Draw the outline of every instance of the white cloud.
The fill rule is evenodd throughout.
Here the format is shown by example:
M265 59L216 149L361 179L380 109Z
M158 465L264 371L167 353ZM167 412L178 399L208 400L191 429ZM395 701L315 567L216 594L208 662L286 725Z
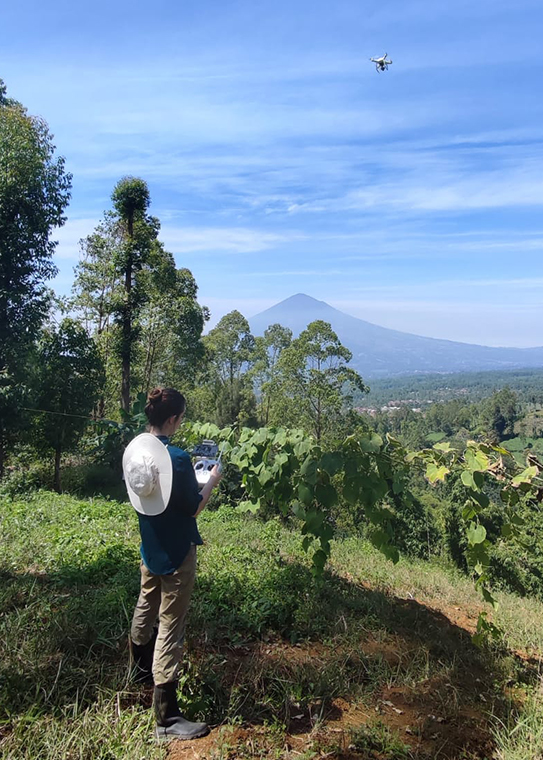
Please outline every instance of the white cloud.
M161 229L160 238L166 246L175 253L200 252L206 251L215 252L222 251L228 253L253 253L290 243L304 238L303 233L286 231L279 233L273 233L255 229L230 227L171 227L166 225Z

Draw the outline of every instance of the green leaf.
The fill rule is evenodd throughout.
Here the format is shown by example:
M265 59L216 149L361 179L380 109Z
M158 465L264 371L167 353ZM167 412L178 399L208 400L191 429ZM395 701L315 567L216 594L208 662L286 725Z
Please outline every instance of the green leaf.
M440 480L444 482L445 476L449 473L449 469L445 465L437 466L433 461L427 465L426 472L426 476L430 482L433 484Z
M517 514L513 514L510 519L512 524L516 526L523 527L526 523L526 521L521 516Z
M265 487L268 483L274 479L273 472L269 469L262 469L258 478L261 486Z
M392 489L394 494L396 495L402 493L404 489L404 485L403 481L395 477L393 480L393 484Z
M483 598L487 603L491 604L494 609L498 609L498 603L496 599L486 587L482 587L482 594Z
M255 502L246 500L239 502L238 507L239 511L244 512L250 512L254 514L260 509L260 499Z
M464 470L461 475L461 479L463 484L467 487L471 489L475 489L475 484L472 471Z
M322 549L318 549L313 555L312 560L313 564L318 571L322 572L326 563L328 559L328 555Z
M472 522L468 527L467 534L468 540L471 545L475 545L480 544L485 541L487 533L485 527Z
M470 495L471 499L477 502L481 508L486 509L489 505L490 501L488 496L484 493L477 491L471 490Z
M335 504L337 503L337 493L335 488L330 484L317 484L315 490L315 495L316 499L321 505L327 509L331 508Z
M439 442L441 443L437 443L432 447L436 450L444 452L448 452L451 451L451 444L448 442Z
M519 498L518 491L510 488L500 490L500 497L503 503L509 506L515 506L519 502Z
M479 489L483 487L485 481L485 477L483 472L478 471L474 471L473 474L473 478L476 485Z
M362 452L367 453L379 453L383 444L383 442L380 436L374 434L369 438L361 438L359 441L359 445Z
M292 513L299 519L305 520L306 516L306 511L300 502L294 501L291 506Z
M327 472L332 476L338 473L341 469L343 465L343 455L339 452L327 452L322 457L319 464L319 467Z
M358 480L350 479L345 481L343 487L343 496L350 504L355 505L357 504L359 500L360 490Z
M530 483L535 476L536 476L538 472L538 468L535 466L530 466L521 473L513 478L512 481L513 484Z
M474 509L472 505L468 505L463 508L462 514L462 518L467 521L467 520L471 520L477 515L477 511Z
M472 471L479 470L486 470L489 465L489 460L487 456L481 451L468 448L465 453L465 460L467 465Z
M316 536L318 535L322 526L324 520L324 516L322 513L315 510L309 510L306 515L306 521L304 526L305 532L310 533Z
M308 506L313 502L313 492L306 482L300 482L298 486L298 497L302 503Z
M317 463L312 456L308 456L305 460L301 468L300 472L303 477L309 484L314 485L317 479Z

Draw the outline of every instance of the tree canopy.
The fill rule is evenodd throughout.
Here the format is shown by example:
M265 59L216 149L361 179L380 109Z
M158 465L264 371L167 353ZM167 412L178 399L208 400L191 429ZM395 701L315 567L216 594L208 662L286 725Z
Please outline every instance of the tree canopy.
M52 258L57 243L51 237L52 231L65 222L64 212L70 199L71 175L65 169L65 159L55 155L55 147L46 122L40 117L30 116L21 104L7 97L4 83L0 79L0 477L3 470L6 436L15 419L14 406L21 395L20 389L14 392L23 377L28 349L38 332L47 312L49 297L46 283L57 271Z

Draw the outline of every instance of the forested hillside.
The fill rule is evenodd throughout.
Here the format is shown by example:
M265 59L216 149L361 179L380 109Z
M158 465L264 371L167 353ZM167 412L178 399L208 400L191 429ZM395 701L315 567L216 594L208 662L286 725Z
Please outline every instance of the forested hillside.
M327 321L316 319L296 334L278 322L255 336L245 315L232 310L205 334L209 311L199 300L196 279L163 245L147 182L138 177L119 177L100 223L83 238L70 298L56 296L47 285L55 271L53 231L64 222L72 182L44 121L30 114L0 86L0 573L3 581L0 632L7 649L0 662L0 749L4 758L153 758L166 752L150 742L149 690L132 682L126 645L127 625L138 587L137 523L122 483L121 457L128 442L147 427L143 410L148 393L155 385L179 388L187 397L187 418L172 440L189 452L205 437L220 442L226 474L202 521L205 540L180 695L187 715L210 718L215 729L200 749L171 747L168 756L213 758L274 757L518 759L539 756L543 750L539 677L543 651L539 624L543 594L542 530L543 466L543 384L537 372L404 380L375 387L352 364L353 355Z

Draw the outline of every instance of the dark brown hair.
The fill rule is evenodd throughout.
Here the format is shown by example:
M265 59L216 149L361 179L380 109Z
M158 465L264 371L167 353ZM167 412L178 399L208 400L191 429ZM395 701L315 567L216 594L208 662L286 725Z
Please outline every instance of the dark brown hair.
M149 393L147 403L144 410L151 426L161 428L167 419L173 416L177 417L185 411L186 401L183 395L173 388L155 388Z

